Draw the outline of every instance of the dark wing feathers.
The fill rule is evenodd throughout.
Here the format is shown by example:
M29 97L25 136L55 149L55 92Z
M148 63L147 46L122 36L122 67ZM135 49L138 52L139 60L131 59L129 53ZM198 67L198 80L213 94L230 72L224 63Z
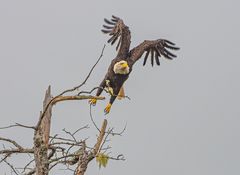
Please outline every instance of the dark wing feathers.
M151 64L153 67L154 63L154 49L151 49Z
M111 36L113 36L106 42L111 43L112 46L117 40L118 40L120 35L121 35L121 28L119 28L119 24L117 23L119 23L121 19L115 16L114 17L113 15L111 20L109 20L105 18L104 20L107 25L103 25L103 28L105 28L101 30L103 33L108 34ZM117 51L121 43L121 40L119 40L117 45L116 49Z
M117 23L113 21L111 21L107 20L109 19L104 18L104 20L107 24L114 25Z
M164 40L166 44L174 45L176 44L170 41L165 39L166 40Z
M167 44L166 43L166 48L168 48L174 50L179 50L179 48L172 46L171 46Z
M154 48L155 52L155 60L157 65L159 66L160 64L159 58L160 56L157 50L155 49Z
M147 59L150 52L150 49L149 49L145 51L147 52L146 53L144 58L143 67L146 63Z
M157 65L160 65L160 62L159 57L161 57L161 55L167 59L172 60L172 59L177 57L176 55L172 53L168 50L166 49L179 50L179 48L178 47L174 47L175 44L170 41L166 40L159 40L159 42L154 45L150 48L151 52L151 63L152 67L154 65L154 61L153 57L155 56L155 61ZM145 66L148 57L145 56L144 60L144 64Z
M111 32L111 30L107 30L103 29L101 31L106 34Z
M160 60L158 59L162 56L167 59L171 60L177 56L168 50L179 50L179 48L175 46L175 43L165 39L157 39L159 40L149 41L145 41L130 51L130 56L129 61L133 64L141 57L144 52L146 52L143 62L143 66L145 65L150 53L150 57L151 65L153 66L155 61L157 65L160 65ZM105 18L104 20L106 24L103 25L103 27L102 32L110 35L110 39L106 42L111 43L112 46L118 39L116 50L120 49L119 50L118 54L123 53L128 53L130 44L130 36L131 38L130 32L127 26L123 23L122 19L119 18L113 15L111 20L109 20Z
M104 28L109 29L113 29L113 26L111 26L103 25Z
M165 49L165 53L173 58L176 58L176 55L173 54L169 51Z
M123 20L113 15L111 20L105 19L104 20L106 24L103 25L103 29L102 32L106 34L108 34L112 37L108 40L108 43L112 43L110 44L112 45L118 40L116 48L117 51L118 49L118 54L123 54L123 52L126 56L129 51L130 42L130 32L128 28L124 23Z
M121 36L116 47L116 50L118 50L121 43Z
M116 35L112 41L111 44L112 45L116 42L119 36L120 35ZM117 48L116 47L116 49L117 49Z
M150 52L151 54L151 55L150 59L152 67L154 64L154 60L158 66L160 63L159 57L163 56L164 57L171 60L174 58L178 57L177 56L168 50L178 50L181 48L176 47L174 43L170 41L163 39L157 39L159 40L149 41L145 41L130 51L131 55L129 59L132 65L133 64L141 57L144 52L146 52L146 54L143 61L143 66L145 65L149 55Z
M112 36L107 42L113 44L114 44L114 43L119 36L119 32L118 32Z
M117 22L120 18L113 15L112 16L112 21Z

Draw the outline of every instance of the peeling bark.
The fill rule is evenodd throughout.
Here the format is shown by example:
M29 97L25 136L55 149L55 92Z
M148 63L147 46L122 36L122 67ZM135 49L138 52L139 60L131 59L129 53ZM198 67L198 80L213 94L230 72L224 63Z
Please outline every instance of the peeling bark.
M43 118L41 123L37 130L35 131L34 136L34 153L36 168L36 174L39 175L48 175L49 170L48 151L48 144L50 129L51 115L52 105L50 105L45 113L44 118ZM51 99L51 90L50 86L49 86L46 92L45 97L43 104L43 109L44 109ZM43 113L40 113L40 118L42 114Z

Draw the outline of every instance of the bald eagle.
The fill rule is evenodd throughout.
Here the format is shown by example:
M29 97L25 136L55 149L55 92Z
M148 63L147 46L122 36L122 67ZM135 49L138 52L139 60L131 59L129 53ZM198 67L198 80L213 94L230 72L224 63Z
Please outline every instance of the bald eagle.
M131 34L129 28L124 24L123 20L113 15L111 20L105 19L104 20L106 24L102 26L105 28L101 31L105 34L109 34L110 38L108 41L112 45L118 40L116 48L118 52L116 57L112 61L105 76L100 85L97 91L96 96L98 96L102 93L103 89L107 89L111 96L109 102L104 110L105 114L109 113L112 105L116 98L120 98L124 97L124 93L123 86L124 83L128 78L132 70L134 64L140 59L142 55L146 52L143 62L143 66L145 65L149 55L150 54L151 65L153 66L155 61L157 65L160 65L159 57L163 57L171 60L177 56L166 49L177 50L180 48L176 47L174 43L168 40L164 39L150 40L146 40L133 49L129 50L131 41ZM88 102L92 105L96 105L97 99L92 99Z

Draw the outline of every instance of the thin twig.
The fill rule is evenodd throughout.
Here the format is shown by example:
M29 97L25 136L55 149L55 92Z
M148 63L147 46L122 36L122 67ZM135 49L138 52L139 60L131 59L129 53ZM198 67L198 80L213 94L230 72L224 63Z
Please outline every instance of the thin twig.
M104 133L108 133L107 134L102 142L101 146L100 146L99 150L101 150L103 146L106 142L108 137L111 133L113 130L113 128L110 129L106 132Z
M111 135L113 136L118 135L119 136L123 136L121 135L125 132L127 125L127 123L126 123L122 131L120 132L112 132Z
M109 159L116 160L120 160L125 161L126 160L123 155L124 154L122 154L118 155L115 159L115 157L109 157Z
M66 155L59 157L49 160L49 163L52 163L60 160L63 159L70 157L74 157L78 155L75 154L70 154Z
M25 174L28 175L33 175L36 171L35 167L34 169L27 173Z
M16 141L6 138L0 137L0 141L1 140L11 143L20 150L24 149L23 148L23 147L19 145Z
M55 147L52 146L48 148L52 150L51 151L48 156L48 159L51 159L54 155L55 154L57 149Z
M35 129L33 130L37 129L33 126L29 126L18 123L15 123L15 125L11 125L4 127L0 127L0 129L6 129L14 127L21 127L31 129Z
M34 162L35 159L32 159L28 164L27 163L23 169L22 173L25 172L29 165L33 162Z
M91 93L98 89L101 89L112 96L124 98L128 98L126 99L130 100L132 99L128 96L121 96L113 94L111 94L113 93L108 90L102 87L94 87L92 90L88 91L82 91L78 93L78 95L85 94L93 94Z
M0 162L1 163L7 159L11 154L12 153L8 153L4 156L5 157L1 159Z
M100 130L97 126L94 120L93 121L92 110L91 109L92 105L90 105L90 110L89 114L90 112L90 117L92 122L97 130L100 132Z
M68 142L55 142L50 144L49 146L58 145L66 145L77 146L81 146L82 145L82 141L74 143Z
M13 165L10 164L10 163L5 160L4 161L13 171L16 175L20 175L19 174L16 169L15 171L15 167L14 169Z
M92 90L88 91L81 91L76 95L86 94L90 94L95 91L95 90L100 89L106 92L107 94L108 92L105 88L101 87L94 87Z
M51 141L53 141L55 139L64 141L75 142L74 140L64 138L60 137L56 137L58 136L54 137L56 136L50 136L51 139L52 137Z
M73 134L74 135L78 132L84 129L88 129L90 127L87 125L84 126L76 130Z
M77 142L77 141L75 137L72 133L68 131L64 128L63 130L66 134L70 135L74 140L76 144Z

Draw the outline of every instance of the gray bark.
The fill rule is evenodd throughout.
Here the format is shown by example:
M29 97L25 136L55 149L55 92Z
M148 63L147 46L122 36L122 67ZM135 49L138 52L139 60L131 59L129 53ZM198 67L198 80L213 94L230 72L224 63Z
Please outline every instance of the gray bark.
M49 170L48 151L48 144L50 129L51 114L52 106L50 105L47 110L41 122L40 127L38 127L34 134L34 153L36 169L36 175L48 175ZM51 99L51 90L50 85L46 92L45 97L43 104L43 111ZM40 118L41 116L42 112L41 114L40 112Z

